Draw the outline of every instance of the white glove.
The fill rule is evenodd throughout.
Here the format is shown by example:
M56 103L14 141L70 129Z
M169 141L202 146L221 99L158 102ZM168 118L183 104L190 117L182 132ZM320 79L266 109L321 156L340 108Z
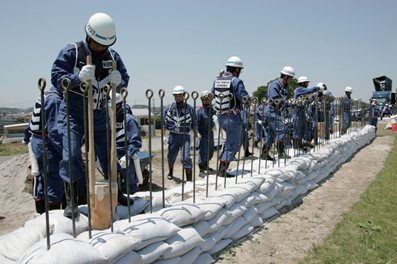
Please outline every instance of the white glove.
M165 146L168 142L168 140L167 136L164 135L163 138L163 143Z
M119 161L121 168L125 169L127 164L126 160L126 156L123 156L122 159L121 157Z
M22 139L22 143L26 145L27 144L29 143L27 142L26 142L23 140Z
M95 168L101 168L101 165L99 160L96 160L95 163Z
M85 65L81 70L78 75L81 82L89 80L93 80L95 77L95 65Z
M197 134L198 139L201 140L202 137L201 134Z
M118 86L121 82L121 75L119 71L117 70L110 70L109 73L109 79L110 83L114 84Z
M199 137L196 137L195 140L195 145L197 148L200 144L200 140Z
M259 125L262 125L263 124L262 120L259 120L257 121Z
M216 124L217 120L218 120L216 115L213 116L213 120Z

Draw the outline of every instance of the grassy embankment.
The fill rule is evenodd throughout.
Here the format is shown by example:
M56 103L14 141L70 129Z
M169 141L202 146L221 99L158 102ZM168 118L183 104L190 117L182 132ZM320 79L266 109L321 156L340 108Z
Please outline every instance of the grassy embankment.
M0 156L8 156L12 155L23 154L28 153L28 146L23 144L20 142L16 143L14 142L12 143L0 144Z
M349 213L345 214L341 222L337 224L333 233L327 237L323 245L319 246L313 244L309 254L301 263L384 263L386 264L397 263L397 167L396 163L397 157L397 140L395 140L394 146L386 160L382 170L368 188L365 193L361 195L360 200L354 205ZM376 164L376 157L374 157L374 163Z

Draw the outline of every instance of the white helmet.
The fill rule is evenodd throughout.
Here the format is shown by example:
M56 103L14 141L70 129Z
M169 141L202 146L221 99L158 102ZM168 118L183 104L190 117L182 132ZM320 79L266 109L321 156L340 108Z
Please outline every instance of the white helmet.
M226 66L235 67L235 68L239 68L243 69L243 64L242 60L239 57L233 56L229 58L226 64Z
M293 68L289 66L285 66L281 71L282 74L293 77L295 76L295 72Z
M120 93L116 93L116 99L115 97L116 105L117 105L123 102L123 100ZM109 100L108 102L109 106L113 105L111 104L112 100L111 101L112 97L112 93L110 92L109 96Z
M309 80L306 76L302 76L298 78L298 83L309 82Z
M387 104L384 106L388 107L390 105Z
M176 86L173 91L173 95L178 94L184 94L185 90L182 86Z
M320 81L317 85L317 87L319 87L321 91L327 90L327 88L325 84L321 82Z
M380 103L381 106L383 106L383 103ZM374 99L372 100L377 100L375 99Z
M115 25L111 17L106 14L102 13L97 13L90 17L88 22L85 27L85 29L87 36L97 43L103 46L110 46L114 44L116 40L116 32Z
M353 90L351 87L346 87L345 90L345 92L351 92L352 94Z
M375 99L372 99L372 101L376 101L377 103L377 99L373 98ZM382 106L382 103L381 104Z
M208 91L203 91L200 98L203 100L204 99L210 99L208 98L209 94L212 94Z

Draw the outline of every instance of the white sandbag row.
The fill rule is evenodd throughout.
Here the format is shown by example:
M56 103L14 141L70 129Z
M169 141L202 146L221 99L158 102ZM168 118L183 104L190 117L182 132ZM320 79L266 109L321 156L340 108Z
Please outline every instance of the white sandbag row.
M50 232L51 250L47 250L45 223L45 214L27 222L23 228L0 238L0 263L115 263L119 264L136 263L210 263L214 261L211 256L221 251L232 243L251 233L254 229L275 216L286 206L291 205L296 198L317 187L318 183L326 177L360 148L369 143L375 136L374 127L366 126L362 130L331 140L320 149L292 159L284 166L265 169L263 161L260 176L257 171L244 172L239 172L238 183L233 179L226 178L227 188L223 188L225 179L221 177L216 191L214 178L209 179L211 184L208 190L209 198L205 197L205 188L206 179L196 182L196 190L195 205L192 197L182 202L177 195L178 187L168 190L169 197L175 195L173 199L167 199L166 205L163 209L161 200L157 199L151 214L142 214L131 217L130 222L126 219L116 221L113 226L114 232L107 230L92 230L92 239L88 238L88 218L82 213L76 218L76 238L72 237L72 223L70 219L63 217L63 210L50 211ZM138 199L134 214L144 209L148 210L146 201ZM119 219L127 218L125 208L117 208ZM258 161L254 161L254 167L256 171L259 165ZM80 208L81 213L85 208ZM186 189L192 191L192 187Z

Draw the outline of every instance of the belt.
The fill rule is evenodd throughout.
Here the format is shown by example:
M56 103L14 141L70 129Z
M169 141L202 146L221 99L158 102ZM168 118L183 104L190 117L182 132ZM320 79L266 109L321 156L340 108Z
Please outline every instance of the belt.
M236 113L234 114L241 112L238 110L233 110L235 111L225 112L221 113L223 114Z
M33 134L36 135L38 137L42 137L42 134ZM45 137L48 137L48 133L45 133Z
M171 131L170 133L179 134L186 134L183 132L175 132ZM187 135L189 132L186 132Z

